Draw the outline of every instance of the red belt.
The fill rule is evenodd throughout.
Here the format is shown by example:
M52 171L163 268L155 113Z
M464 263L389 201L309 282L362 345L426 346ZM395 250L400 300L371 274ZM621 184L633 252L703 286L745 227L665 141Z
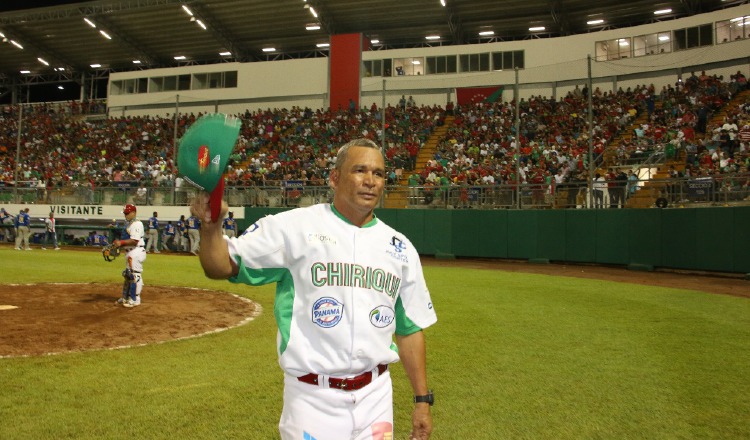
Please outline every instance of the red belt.
M347 378L338 378L328 377L328 387L338 389L345 391L349 391L358 390L370 384L373 379L373 375L372 371L369 371L356 376ZM312 373L308 374L297 378L299 381L313 385L319 385L319 379L320 375ZM389 369L387 364L381 364L377 366L378 376L382 375L382 374Z

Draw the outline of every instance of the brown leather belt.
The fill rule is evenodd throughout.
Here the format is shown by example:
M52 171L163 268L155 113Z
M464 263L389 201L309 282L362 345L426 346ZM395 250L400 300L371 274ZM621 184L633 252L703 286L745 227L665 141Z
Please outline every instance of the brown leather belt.
M346 378L338 378L328 377L328 387L338 389L345 391L351 391L358 390L370 384L373 379L372 371L368 371L357 376ZM297 378L299 381L313 385L319 385L318 374L311 373ZM389 369L387 364L381 364L377 366L378 376L382 375L382 374Z

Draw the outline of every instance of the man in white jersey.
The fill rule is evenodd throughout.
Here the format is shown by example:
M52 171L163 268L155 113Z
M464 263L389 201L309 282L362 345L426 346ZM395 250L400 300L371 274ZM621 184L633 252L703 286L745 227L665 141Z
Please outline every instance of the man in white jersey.
M279 425L282 440L316 439L381 440L394 439L392 383L388 366L401 359L415 395L410 439L428 439L432 430L431 406L434 398L427 385L425 337L422 331L437 321L418 254L408 239L376 218L373 211L382 196L386 176L383 155L378 145L367 139L357 139L341 147L329 179L334 195L333 204L320 204L288 211L260 219L236 239L222 236L222 219L228 209L224 201L219 221L211 221L207 192L202 194L192 203L192 212L202 220L200 262L207 277L254 285L276 282L275 315L278 328L278 346L279 362L285 374L284 403Z
M113 241L114 245L123 249L126 253L126 267L122 274L124 278L122 297L116 301L125 307L130 308L141 305L141 293L143 286L142 274L143 268L143 264L146 258L146 253L144 245L144 227L141 221L136 219L137 211L135 206L131 204L126 204L122 212L125 216L126 222L125 229L122 233L120 238Z

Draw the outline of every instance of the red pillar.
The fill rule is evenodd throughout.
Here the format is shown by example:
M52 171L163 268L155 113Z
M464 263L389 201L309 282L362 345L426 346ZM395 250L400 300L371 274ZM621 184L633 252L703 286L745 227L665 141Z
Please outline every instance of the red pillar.
M330 40L329 71L329 107L335 111L340 108L348 111L350 98L354 101L356 108L359 108L361 78L362 52L364 43L362 34L340 34L331 36Z

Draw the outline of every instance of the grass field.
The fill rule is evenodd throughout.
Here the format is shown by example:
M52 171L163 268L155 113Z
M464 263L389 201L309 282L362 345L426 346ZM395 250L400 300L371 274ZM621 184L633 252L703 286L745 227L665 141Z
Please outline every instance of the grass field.
M750 439L750 300L690 291L589 280L473 269L425 267L439 321L427 331L429 380L436 395L433 439ZM249 324L218 334L138 348L27 358L0 359L0 439L276 439L283 377L275 356L275 325L268 311ZM120 282L121 261L105 264L98 253L68 250L20 252L0 247L1 283L66 282ZM192 286L223 290L246 296L272 311L273 287L253 288L205 279L196 258L149 254L145 269L144 301L148 301L148 285ZM400 364L391 369L394 377L397 439L406 439L410 428L411 392Z

